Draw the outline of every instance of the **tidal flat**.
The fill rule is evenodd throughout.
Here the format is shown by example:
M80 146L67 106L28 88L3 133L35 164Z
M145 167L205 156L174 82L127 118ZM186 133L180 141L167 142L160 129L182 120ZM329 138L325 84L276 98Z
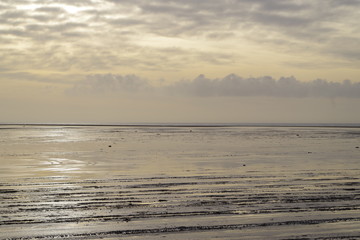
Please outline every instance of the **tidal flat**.
M215 239L360 239L360 128L340 126L155 126L4 125L0 125L0 239Z

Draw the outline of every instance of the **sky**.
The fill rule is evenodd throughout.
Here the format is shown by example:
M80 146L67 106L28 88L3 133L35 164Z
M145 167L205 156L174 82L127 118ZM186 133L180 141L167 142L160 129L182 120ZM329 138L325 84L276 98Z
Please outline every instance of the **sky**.
M360 123L360 24L360 0L222 0L15 0L0 0L0 123L267 123Z

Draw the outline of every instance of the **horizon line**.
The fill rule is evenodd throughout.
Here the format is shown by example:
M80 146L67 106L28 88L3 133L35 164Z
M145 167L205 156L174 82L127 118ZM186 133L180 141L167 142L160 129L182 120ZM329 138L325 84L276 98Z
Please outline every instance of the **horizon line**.
M80 126L108 127L360 127L360 123L285 123L287 122L281 123L282 122L276 123L259 123L261 122L255 123L208 123L204 122L200 123L193 123L189 122L183 123L174 123L170 122L164 123L159 122L149 123L143 123L0 123L0 126L62 126Z

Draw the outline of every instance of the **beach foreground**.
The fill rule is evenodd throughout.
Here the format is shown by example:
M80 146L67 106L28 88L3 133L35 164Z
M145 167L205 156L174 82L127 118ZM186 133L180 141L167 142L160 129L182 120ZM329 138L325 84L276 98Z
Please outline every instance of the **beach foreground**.
M185 126L181 127L101 126L7 126L0 126L0 239L203 239L360 239L360 128L310 127L205 127Z

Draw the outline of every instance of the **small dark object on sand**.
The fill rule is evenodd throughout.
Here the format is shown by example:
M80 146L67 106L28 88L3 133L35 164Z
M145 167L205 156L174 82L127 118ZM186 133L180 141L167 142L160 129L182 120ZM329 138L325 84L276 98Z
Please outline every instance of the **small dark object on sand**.
M358 149L359 147L360 146L355 147Z
M243 166L246 166L246 164L243 164Z
M313 152L308 152L308 154L311 154Z
M110 144L108 147L112 147Z

